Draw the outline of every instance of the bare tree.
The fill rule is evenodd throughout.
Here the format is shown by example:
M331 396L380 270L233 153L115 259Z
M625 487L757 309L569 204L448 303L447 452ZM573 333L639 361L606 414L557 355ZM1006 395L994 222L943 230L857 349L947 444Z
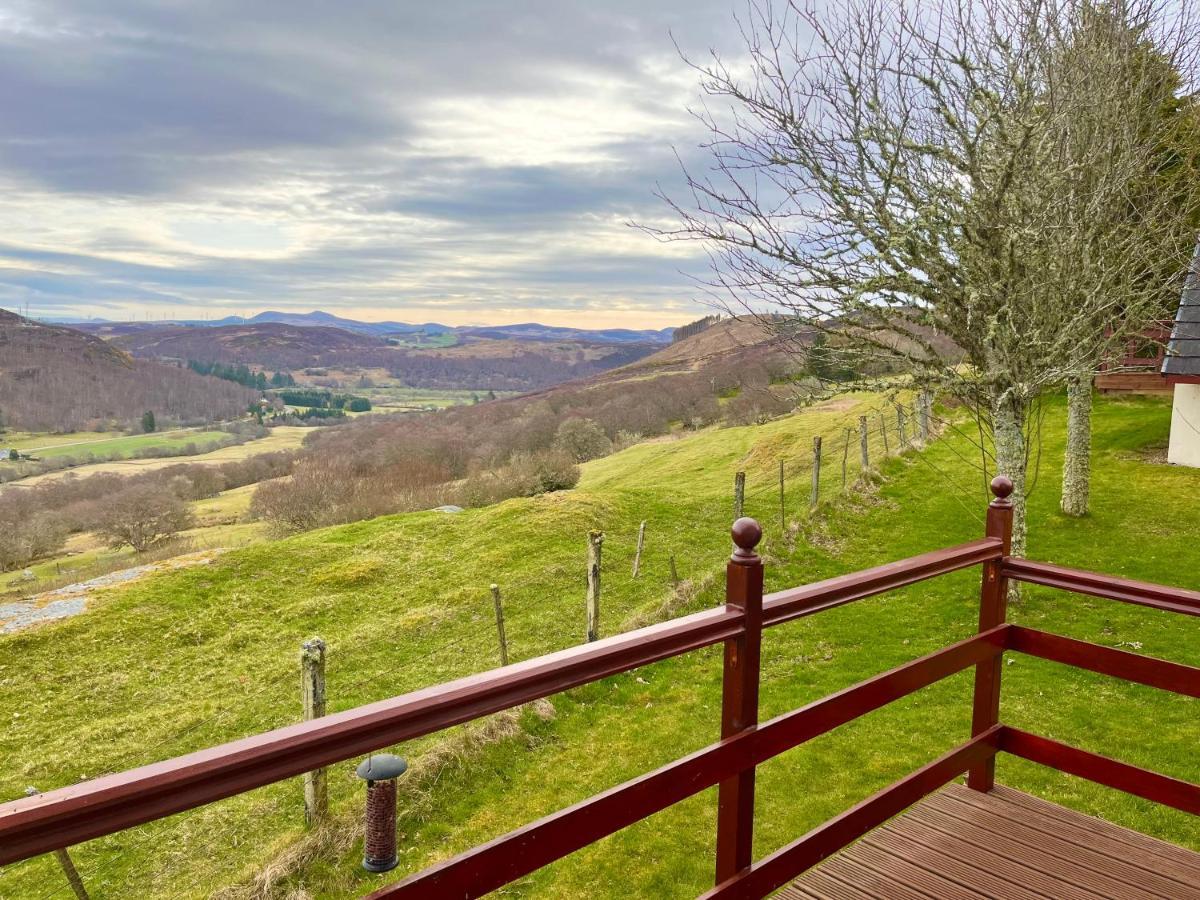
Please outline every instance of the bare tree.
M824 330L838 345L914 372L918 379L950 390L974 408L995 449L994 464L1016 483L1015 551L1024 550L1026 477L1039 397L1085 370L1099 355L1080 353L1080 343L1103 344L1104 324L1138 313L1131 301L1098 290L1064 293L1080 267L1080 247L1120 269L1126 256L1107 245L1117 231L1094 231L1063 248L1059 241L1112 197L1106 176L1115 172L1125 187L1137 160L1102 157L1100 124L1083 132L1072 124L1099 92L1124 90L1111 81L1113 67L1087 67L1086 45L1075 40L1091 5L1080 0L968 0L925 3L839 0L821 6L752 4L741 22L746 54L731 62L716 54L696 67L707 102L698 114L710 130L710 172L688 174L688 200L666 198L681 219L678 228L654 230L661 238L704 241L715 273L710 284L717 303L757 313L775 331ZM1147 41L1187 43L1189 33L1167 21L1166 2L1143 0L1138 14ZM1058 171L1068 146L1082 170ZM1126 133L1141 160L1149 154ZM1080 59L1065 62L1074 47Z
M1065 48L1051 69L1046 91L1050 102L1069 111L1048 128L1042 193L1055 201L1046 210L1047 251L1043 268L1065 307L1064 326L1072 335L1074 372L1067 379L1068 416L1061 499L1062 512L1078 517L1089 509L1092 379L1102 365L1118 369L1127 342L1143 343L1150 325L1171 318L1200 222L1200 108L1194 96L1181 95L1183 71L1192 71L1195 38L1166 27L1154 3L1112 3L1082 7L1074 32L1061 38Z
M173 537L192 525L193 519L186 502L164 486L152 484L140 484L122 490L111 497L97 530L114 548L128 545L135 551L141 553Z

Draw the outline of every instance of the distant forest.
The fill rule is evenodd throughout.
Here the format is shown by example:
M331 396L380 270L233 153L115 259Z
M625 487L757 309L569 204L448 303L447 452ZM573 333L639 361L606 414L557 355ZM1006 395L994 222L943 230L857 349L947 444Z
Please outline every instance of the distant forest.
M148 411L154 412L160 428L168 424L194 424L231 418L243 413L258 394L240 385L197 374L187 369L133 358L98 339L68 328L36 324L0 309L0 426L33 431L67 431L132 426Z

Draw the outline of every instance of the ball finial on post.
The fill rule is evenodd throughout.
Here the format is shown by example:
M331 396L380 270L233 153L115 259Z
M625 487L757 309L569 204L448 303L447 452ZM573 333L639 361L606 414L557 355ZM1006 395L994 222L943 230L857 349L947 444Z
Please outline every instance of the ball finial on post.
M733 555L734 561L746 561L757 560L755 549L762 537L762 529L760 525L755 519L748 517L742 517L735 521L731 529L732 538L736 548Z
M1004 475L997 475L990 483L990 489L996 499L992 503L1006 504L1010 501L1008 499L1014 490L1014 483L1010 478Z

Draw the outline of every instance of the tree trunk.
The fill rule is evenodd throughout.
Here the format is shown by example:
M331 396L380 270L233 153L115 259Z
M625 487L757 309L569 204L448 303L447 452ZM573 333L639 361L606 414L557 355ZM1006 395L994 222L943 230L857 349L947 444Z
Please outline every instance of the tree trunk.
M1029 413L1030 402L1026 399L1015 397L1010 391L994 394L992 402L996 469L998 475L1004 475L1012 480L1014 488L1011 498L1014 510L1011 552L1013 556L1024 556L1026 545L1026 470L1028 457L1024 427Z
M1069 380L1067 389L1068 405L1067 438L1064 462L1061 501L1062 512L1071 516L1085 516L1089 510L1092 388L1090 376L1078 376Z

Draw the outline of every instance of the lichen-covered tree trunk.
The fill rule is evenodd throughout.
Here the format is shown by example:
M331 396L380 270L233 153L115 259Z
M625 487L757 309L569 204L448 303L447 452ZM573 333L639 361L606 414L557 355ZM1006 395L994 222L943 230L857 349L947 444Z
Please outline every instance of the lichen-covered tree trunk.
M1083 516L1089 511L1092 390L1090 377L1082 376L1070 379L1067 390L1068 404L1067 438L1062 481L1061 508L1064 513L1071 516Z
M1011 498L1014 510L1011 554L1015 556L1024 556L1026 544L1026 471L1028 456L1026 444L1025 427L1029 411L1029 401L1010 390L997 391L993 394L992 407L996 466L997 474L1005 475L1012 480L1014 488Z

